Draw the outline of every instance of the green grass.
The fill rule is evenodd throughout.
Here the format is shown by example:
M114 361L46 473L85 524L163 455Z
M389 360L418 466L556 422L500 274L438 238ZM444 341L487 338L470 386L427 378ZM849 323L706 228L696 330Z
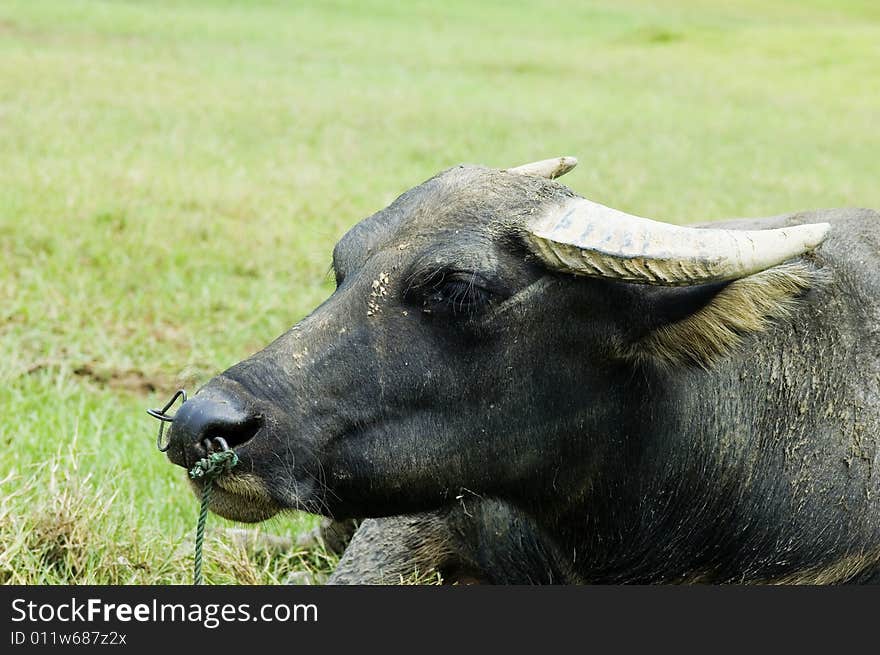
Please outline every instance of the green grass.
M464 161L504 167L559 154L576 154L582 163L565 181L583 195L632 212L681 222L843 205L880 206L880 4L869 0L748 0L720 3L704 0L556 2L385 2L356 0L314 3L197 1L107 2L8 0L0 6L0 559L0 582L186 582L197 504L182 476L154 450L155 423L144 414L182 384L191 390L284 331L331 291L328 269L332 244L349 226L440 169ZM217 536L209 541L207 576L211 582L272 582L303 568L327 569L328 560L319 552L248 555ZM314 523L308 516L277 518L263 529L292 535Z

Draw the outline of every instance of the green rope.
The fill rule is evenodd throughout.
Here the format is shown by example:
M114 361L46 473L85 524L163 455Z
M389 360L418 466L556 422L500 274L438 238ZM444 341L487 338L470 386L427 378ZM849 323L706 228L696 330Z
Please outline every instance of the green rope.
M238 458L234 450L229 449L213 453L207 457L198 460L189 473L192 479L204 479L202 491L201 504L196 533L194 560L194 585L200 585L204 583L202 572L202 565L203 561L202 554L206 522L213 490L213 482L216 478L232 469L238 462Z

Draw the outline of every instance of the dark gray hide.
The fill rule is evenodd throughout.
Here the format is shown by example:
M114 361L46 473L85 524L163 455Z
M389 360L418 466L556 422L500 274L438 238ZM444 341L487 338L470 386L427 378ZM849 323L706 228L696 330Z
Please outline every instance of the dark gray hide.
M671 288L577 276L550 270L528 245L529 224L549 206L574 194L551 180L470 166L445 170L354 227L333 251L338 288L324 304L269 346L215 378L181 408L168 457L185 466L204 453L200 442L207 435L225 436L241 456L234 476L220 480L212 510L227 517L254 522L293 507L343 518L422 514L364 522L334 581L377 581L382 557L392 582L410 564L487 582L703 582L720 583L869 581L880 571L880 342L880 216L869 210L828 210L726 224L749 230L829 221L833 228L821 247L786 264L740 280Z

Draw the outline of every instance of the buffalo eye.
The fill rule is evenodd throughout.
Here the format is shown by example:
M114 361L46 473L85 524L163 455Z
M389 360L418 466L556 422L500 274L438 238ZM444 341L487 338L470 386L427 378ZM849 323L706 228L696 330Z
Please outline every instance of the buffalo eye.
M423 312L428 313L445 314L453 316L472 316L490 304L492 298L492 294L480 278L475 273L440 271L413 290L416 293L408 294L411 300L417 301Z

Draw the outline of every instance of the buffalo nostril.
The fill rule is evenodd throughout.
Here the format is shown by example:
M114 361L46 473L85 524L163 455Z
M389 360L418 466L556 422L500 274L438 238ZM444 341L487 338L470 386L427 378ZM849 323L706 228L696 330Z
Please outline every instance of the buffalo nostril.
M203 437L208 439L217 438L223 438L231 449L243 445L252 439L260 429L262 421L262 415L256 414L240 422L216 423L206 426L206 430Z
M182 404L174 418L171 427L168 455L172 462L187 467L206 454L206 449L203 444L206 439L221 438L232 448L240 447L251 440L259 431L263 422L263 415L255 411L252 405L238 395L231 394L221 389L206 389Z

